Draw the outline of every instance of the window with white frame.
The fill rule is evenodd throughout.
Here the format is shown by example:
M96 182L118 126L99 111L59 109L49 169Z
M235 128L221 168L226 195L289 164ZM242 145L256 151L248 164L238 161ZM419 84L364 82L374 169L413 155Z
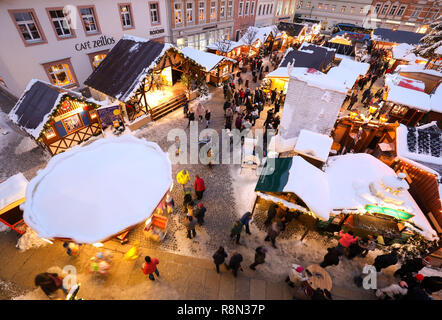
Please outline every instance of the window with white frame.
M239 3L238 12L238 16L242 16L243 14L243 4L244 6L243 2L241 2Z
M205 2L199 2L199 21L204 21L205 19Z
M80 11L84 25L85 30L87 34L89 34L98 33L98 29L95 16L94 11L92 7L88 8L81 8Z
M354 13L355 9L356 8L352 7L350 9L350 13Z
M49 66L48 71L52 84L57 85L55 86L63 87L75 84L75 81L73 77L71 72L70 67L67 63L63 63L59 64L56 64Z
M276 11L276 15L279 16L282 12L282 5L283 5L282 1L279 1L277 7Z
M206 35L205 33L201 33L200 35L199 33L199 50L205 51L203 50L205 50L207 46Z
M254 15L255 7L255 1L252 1L251 4L250 15Z
M152 24L156 24L160 23L159 12L159 4L157 3L152 3L149 5L150 7L151 22Z
M99 65L105 58L108 55L105 53L100 53L102 54L97 54L93 56L92 61L93 68L96 69Z
M402 16L406 8L406 6L401 6L397 12L396 11L396 16Z
M273 4L271 4L270 7L270 14L273 14Z
M328 8L328 4L324 4L324 10L326 10L327 12Z
M129 5L121 5L120 8L120 12L123 28L132 28L132 21L130 7Z
M49 13L56 32L57 33L57 37L61 38L65 38L73 36L72 35L68 22L64 14L62 9L58 10L50 10Z
M397 5L393 5L389 11L389 14L387 15L394 15L395 12L398 6Z
M225 8L226 4L225 1L221 1L220 10L220 18L223 19L225 18Z
M332 5L331 10L333 13L336 9L336 5Z
M246 17L249 13L249 2L248 0L245 4L244 16L245 15Z
M321 3L318 4L318 9L322 9L323 4Z
M187 2L186 5L186 21L189 23L193 22L193 3L191 2Z
M261 14L262 8L262 4L260 4L258 8L258 16L262 15Z
M422 10L422 8L415 8L412 13L411 16L412 17L418 17L420 14Z
M374 10L375 10L375 13L378 14L380 10L380 8L382 4L381 3L377 3Z
M385 15L386 14L388 9L390 5L389 4L385 4L382 9L380 14L383 15Z
M181 38L178 38L177 41L177 47L181 49L185 47L185 40L182 36Z
M306 4L306 8L311 8L311 1L308 1Z
M216 14L217 16L216 9L216 1L211 1L210 6L211 4L210 11L210 20L216 20Z
M175 20L175 24L181 24L182 22L182 12L181 3L176 3L174 4Z
M228 2L227 15L230 19L232 17L233 13L233 0L229 0Z
M341 9L341 13L345 13L346 11L346 6L342 6Z
M36 42L43 41L42 37L35 21L32 12L21 12L17 13L13 13L14 18L17 24L19 30L23 36L23 37L27 43L32 43Z

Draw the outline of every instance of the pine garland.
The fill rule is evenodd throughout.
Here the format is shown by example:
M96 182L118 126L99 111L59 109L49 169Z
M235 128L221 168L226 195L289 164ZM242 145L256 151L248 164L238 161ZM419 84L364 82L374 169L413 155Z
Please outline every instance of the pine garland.
M413 52L425 58L430 59L435 58L435 50L442 46L442 14L434 22L430 24L429 29L430 27L430 32L421 39L418 46Z

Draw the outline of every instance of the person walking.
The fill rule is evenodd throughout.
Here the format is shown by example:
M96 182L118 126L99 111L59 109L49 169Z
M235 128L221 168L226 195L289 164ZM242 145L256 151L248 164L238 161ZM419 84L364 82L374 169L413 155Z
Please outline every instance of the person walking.
M243 227L243 226L240 220L236 221L235 221L231 229L230 236L230 237L232 241L236 238L236 244L239 244L241 234Z
M200 122L202 122L203 117L205 113L205 109L202 103L200 102L198 102L197 106L196 113L198 117Z
M267 217L264 223L264 225L268 227L271 223L275 217L276 216L276 212L278 207L279 206L273 203L272 203L269 208L267 212Z
M265 263L265 259L267 250L268 249L262 246L260 246L256 248L255 253L254 262L248 267L251 269L255 271L257 265Z
M210 109L206 109L205 113L206 127L207 129L209 126L211 117L211 113Z
M376 257L373 265L375 266L377 272L381 272L381 270L390 266L395 265L398 261L398 257L397 253L398 249L397 248L393 248L392 252L387 254L381 255L379 255Z
M198 201L199 200L201 200L203 196L203 194L205 190L205 184L203 179L198 176L200 175L196 175L195 181L194 184L195 193L196 193Z
M344 254L344 252L350 245L358 240L358 238L354 236L352 231L350 231L347 233L345 233L341 230L339 233L340 238L339 241L337 248L336 246L337 249L340 253L340 255Z
M194 238L195 236L196 238L196 233L195 229L197 222L196 218L195 218L191 215L187 215L184 220L184 224L187 230L187 238L192 239L192 234Z
M142 268L141 268L144 274L148 275L149 279L153 281L155 280L153 273L155 273L157 276L158 278L160 275L157 266L159 264L159 260L156 258L151 258L150 256L146 256L145 259L145 263L144 263Z
M371 79L371 83L370 84L369 89L371 89L373 85L376 81L378 79L379 75L377 73L373 75Z
M188 114L188 123L187 128L189 127L191 122L194 121L195 121L195 113L193 108L191 108Z
M324 257L323 260L320 264L320 265L322 268L326 268L328 266L334 265L338 265L339 263L339 259L340 253L338 249L334 247L330 248L327 248L327 253Z
M371 95L371 90L372 89L368 88L363 92L362 97L362 98L361 102L364 103L366 102L367 99L368 101Z
M197 220L198 223L201 227L204 223L204 220L206 209L203 204L204 203L199 203L196 210L194 215Z
M273 248L277 248L275 244L276 240L276 238L279 234L281 229L279 223L275 221L269 229L266 237L264 240L267 241L271 241Z
M244 271L243 270L241 266L241 262L243 261L243 258L241 254L235 251L233 252L229 262L228 269L231 269L234 276L235 277L237 277L238 270Z
M350 98L350 102L347 108L347 110L351 110L353 106L358 100L357 94L356 94L353 92Z
M215 263L217 273L221 273L220 272L219 266L224 263L225 263L225 260L228 255L225 251L224 247L220 246L217 251L216 251L212 257L213 257L214 265Z
M245 228L247 234L250 235L251 235L250 228L249 229L249 224L252 218L252 214L251 212L247 212L241 217L240 221Z

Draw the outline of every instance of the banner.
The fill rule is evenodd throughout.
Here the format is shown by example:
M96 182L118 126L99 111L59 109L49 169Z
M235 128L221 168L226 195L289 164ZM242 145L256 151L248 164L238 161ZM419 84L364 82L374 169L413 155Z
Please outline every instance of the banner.
M114 121L118 121L121 119L119 113L119 105L111 105L109 106L105 106L98 109L97 110L98 115L100 119L103 129L104 129L109 126L112 126Z

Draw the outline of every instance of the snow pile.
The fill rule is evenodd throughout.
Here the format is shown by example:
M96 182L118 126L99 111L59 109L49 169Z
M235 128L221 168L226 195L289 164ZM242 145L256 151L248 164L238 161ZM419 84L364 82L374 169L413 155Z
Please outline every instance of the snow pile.
M71 151L54 156L49 162L46 168L38 173L28 185L24 207L24 221L43 238L55 238L59 237L70 238L79 243L92 243L101 241L129 227L142 222L151 215L159 202L172 184L171 164L167 156L157 144L128 135L98 140L84 147L76 146ZM66 182L60 188L60 181Z
M414 46L406 43L403 43L393 47L392 50L393 58L395 59L404 60L410 62L414 62L417 58L413 51L415 48Z
M21 172L7 179L7 180L0 184L0 209L5 207L14 202L24 198L25 196L26 189L28 182L26 178L25 178Z
M39 235L33 230L29 228L27 228L26 232L20 237L17 243L16 247L22 252L33 248L37 248L45 246L49 244L50 243L46 241L39 237Z
M308 130L302 129L296 142L295 150L302 153L311 155L318 158L324 162L327 160L333 141L329 136L324 135L314 132Z

